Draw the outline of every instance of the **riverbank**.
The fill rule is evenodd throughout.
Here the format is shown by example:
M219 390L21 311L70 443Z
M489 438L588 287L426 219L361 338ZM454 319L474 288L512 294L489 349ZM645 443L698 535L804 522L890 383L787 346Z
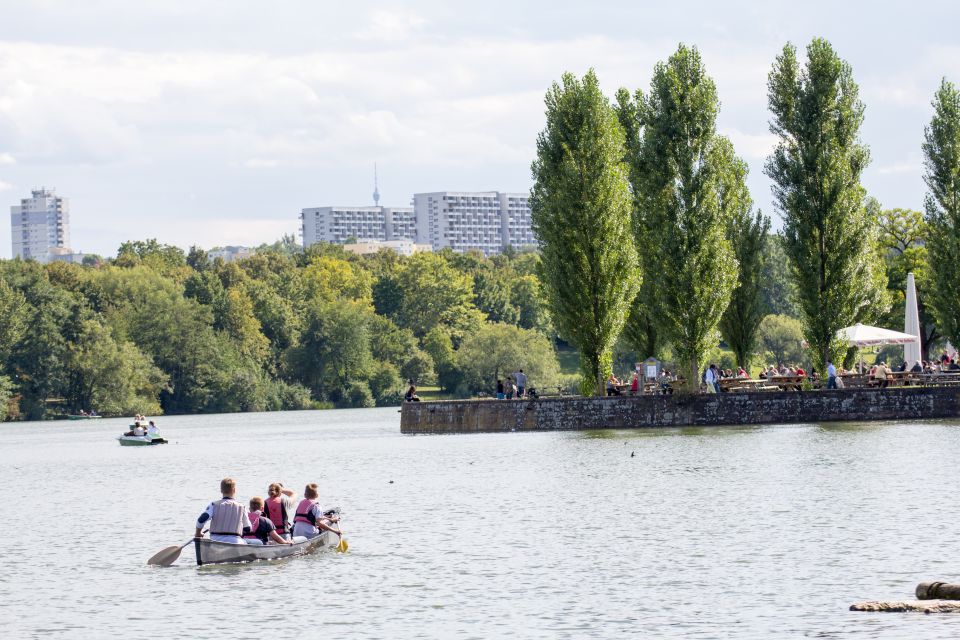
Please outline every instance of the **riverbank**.
M621 397L570 397L529 400L470 400L406 403L401 410L401 432L407 434L579 430L613 428L617 429L754 424L804 423L861 420L901 420L960 417L960 388L905 387L889 389L826 390L813 392L771 392Z

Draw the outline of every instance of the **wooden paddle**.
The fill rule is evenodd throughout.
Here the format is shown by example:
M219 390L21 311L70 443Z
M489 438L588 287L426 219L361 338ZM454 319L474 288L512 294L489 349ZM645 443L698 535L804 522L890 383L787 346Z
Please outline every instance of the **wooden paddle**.
M192 538L180 546L174 546L168 547L160 551L150 558L147 563L149 565L154 565L166 567L172 565L179 557L183 548L192 543L195 538ZM201 535L207 532L205 530Z

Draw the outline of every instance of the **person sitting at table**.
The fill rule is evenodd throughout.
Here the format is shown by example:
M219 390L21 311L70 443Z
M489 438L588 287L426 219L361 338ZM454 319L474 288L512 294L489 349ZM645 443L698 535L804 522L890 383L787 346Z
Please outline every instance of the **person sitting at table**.
M889 385L888 378L889 371L882 361L875 365L872 371L872 376L878 387L885 388Z
M738 367L737 377L743 379L749 379L749 375L745 370L743 367Z
M606 386L607 396L620 396L621 394L618 386L622 384L620 380L616 377L614 373L611 373L607 380Z
M630 390L631 395L637 395L639 391L639 374L635 371L633 372L631 381Z
M960 371L960 364L957 363L956 359L951 359L950 363L947 369L949 371Z
M794 371L795 375L803 377L807 376L806 375L806 373L802 366L798 365Z
M923 367L919 361L918 361L910 368L911 373L919 373L923 372Z

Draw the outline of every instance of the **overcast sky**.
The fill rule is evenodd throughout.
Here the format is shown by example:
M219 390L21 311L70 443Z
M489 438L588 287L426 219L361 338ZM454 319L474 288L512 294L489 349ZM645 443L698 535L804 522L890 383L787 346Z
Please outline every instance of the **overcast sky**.
M751 166L750 187L757 205L775 216L762 163L772 147L766 104L766 78L772 61L788 40L803 48L814 36L825 36L852 66L867 109L862 135L873 155L864 186L887 207L921 208L924 191L920 145L934 92L943 76L960 83L959 10L950 2L875 3L871 2L533 2L488 0L471 4L436 0L397 2L106 0L0 0L0 196L5 220L0 225L0 257L11 256L9 208L37 186L53 187L70 200L73 249L113 256L123 240L153 238L183 247L266 243L297 230L301 207L372 204L373 163L379 163L381 205L406 206L414 192L444 190L528 191L536 135L543 125L543 94L565 70L581 74L592 66L611 96L621 86L647 89L654 64L669 57L679 42L698 45L723 102L718 125Z

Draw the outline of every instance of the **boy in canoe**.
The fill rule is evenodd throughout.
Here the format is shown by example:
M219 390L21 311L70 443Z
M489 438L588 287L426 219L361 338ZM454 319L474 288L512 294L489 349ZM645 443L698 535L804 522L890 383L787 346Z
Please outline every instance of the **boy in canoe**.
M320 534L321 529L333 532L339 536L340 532L327 524L334 522L339 518L325 514L317 502L318 494L318 486L315 482L305 486L304 499L297 505L292 535L295 539L299 537L310 539Z
M264 504L264 500L260 497L252 497L249 502L249 515L251 526L250 533L243 536L244 540L247 544L260 545L267 545L269 540L276 544L287 545L292 545L293 542L287 540L279 535L273 523L263 512Z
M203 527L209 522L210 540L239 544L246 543L242 537L251 533L251 523L245 506L235 500L236 490L236 482L231 478L224 478L220 484L222 498L210 503L198 519L196 525L195 537L202 537Z

